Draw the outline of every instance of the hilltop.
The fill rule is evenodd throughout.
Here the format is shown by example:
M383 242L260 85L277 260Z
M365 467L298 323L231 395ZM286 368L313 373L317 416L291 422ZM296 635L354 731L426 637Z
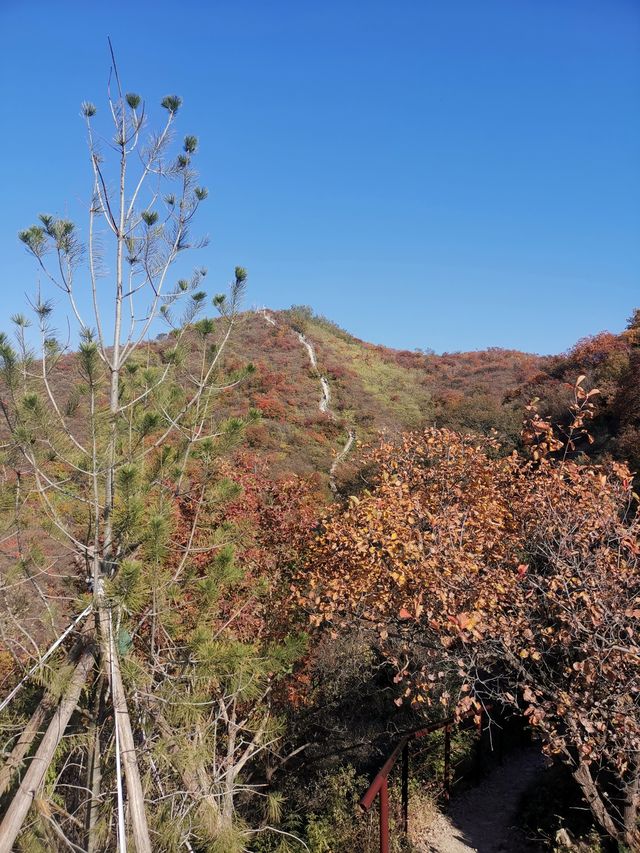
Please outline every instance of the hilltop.
M620 335L605 332L579 340L568 352L550 357L495 347L477 351L436 354L430 351L399 350L361 340L304 305L281 311L266 309L241 312L237 317L225 354L225 368L230 375L252 363L254 371L217 397L217 416L244 416L251 408L260 413L260 420L248 427L240 450L261 459L273 476L318 474L324 484L345 486L358 470L363 449L378 442L382 434L391 439L406 431L430 426L447 427L463 433L495 434L507 450L518 445L525 404L538 397L540 412L559 425L566 421L574 381L584 373L588 388L599 388L592 430L595 441L587 450L591 455L607 454L630 462L635 471L640 463L640 371L638 311L632 316L627 329ZM74 409L76 354L63 355L51 380L70 412ZM170 335L160 335L150 347L160 355L172 339ZM82 433L82 422L74 425Z
M482 432L495 428L506 443L514 442L521 423L521 404L515 391L538 377L548 359L532 354L496 348L476 352L435 354L430 352L398 350L362 341L305 306L283 311L260 310L243 313L238 319L229 348L228 364L232 368L252 361L256 373L224 397L223 408L238 415L250 405L261 412L261 421L248 429L247 446L266 457L274 473L327 474L336 458L344 453L340 476L348 476L355 449L376 440L381 433L393 436L406 430L435 424Z
M304 305L284 311L247 311L239 316L229 348L231 368L252 361L256 372L224 398L222 408L237 414L252 406L262 414L260 422L248 429L247 446L266 459L273 473L320 474L326 478L337 457L341 465L333 467L338 479L347 480L354 472L359 449L377 440L382 432L391 438L403 431L434 425L470 432L488 433L494 429L506 448L517 445L525 403L537 396L544 413L561 423L570 403L570 385L584 372L589 387L600 387L595 424L596 441L592 451L637 460L639 443L635 425L638 415L634 392L638 381L637 315L630 319L628 329L619 336L606 332L581 340L565 354L545 356L494 347L479 351L436 354L432 352L399 350L363 341Z

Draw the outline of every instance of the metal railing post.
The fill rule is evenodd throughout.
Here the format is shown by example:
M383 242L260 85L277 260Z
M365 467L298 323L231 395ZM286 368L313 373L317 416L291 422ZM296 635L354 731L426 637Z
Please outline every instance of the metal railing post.
M381 785L379 793L380 803L380 853L389 853L389 807L388 784L386 777Z
M475 777L479 780L482 776L483 772L484 750L484 738L483 734L484 722L484 715L483 710L481 707L477 719L477 732L478 738L476 746L476 760Z
M409 744L408 739L403 748L402 755L402 808L403 832L405 836L408 834L408 817L409 795Z
M389 833L389 801L388 778L401 754L402 756L402 824L405 836L408 832L409 768L409 742L416 738L421 738L436 731L445 730L445 757L444 784L447 798L451 784L451 731L454 725L459 725L460 720L453 715L432 723L423 728L406 733L399 741L378 772L360 801L360 806L364 812L369 812L379 796L380 853L389 853L390 840ZM476 722L480 736L482 736L483 721L481 712ZM474 710L464 715L462 719L466 719L477 714Z
M444 787L445 797L448 801L450 797L451 781L450 777L451 773L451 728L447 725L445 728L444 751L444 777L443 781Z

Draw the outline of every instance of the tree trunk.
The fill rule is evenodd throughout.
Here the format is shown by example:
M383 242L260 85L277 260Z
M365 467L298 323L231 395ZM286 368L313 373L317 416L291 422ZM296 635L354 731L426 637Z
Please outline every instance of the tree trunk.
M222 819L224 827L230 827L232 823L234 811L234 798L235 778L234 755L236 747L236 740L238 731L237 724L237 712L235 700L232 705L231 713L227 726L227 767L224 774L223 792L222 799Z
M625 793L624 823L625 827L625 843L632 850L636 851L640 850L640 832L638 826L638 808L640 797L640 754L636 753L631 762L630 778L627 783Z
M573 771L573 775L580 787L594 817L610 837L618 841L622 841L622 834L605 805L599 793L591 775L589 767L586 763L580 762L577 768Z
M90 763L87 775L88 786L91 794L90 801L88 805L86 821L86 835L87 853L96 853L97 847L96 848L95 827L97 822L100 791L102 778L100 756L100 729L95 725L93 733L93 739L91 753L89 759Z
M136 750L121 672L119 659L111 632L111 617L109 612L103 605L100 609L100 625L101 647L107 676L110 681L115 720L118 730L127 791L128 806L132 827L134 843L137 853L152 853L145 808L144 797L136 754Z
M49 694L45 694L25 727L8 758L0 770L0 796L2 796L9 787L14 774L22 763L36 737L42 730L42 725L46 717L52 710L55 703ZM68 660L75 663L84 646L84 640L78 639L70 651Z
M44 721L51 708L46 696L41 701L18 739L5 763L0 770L0 797L9 787L14 774L19 768L37 735L41 732Z
M81 656L63 696L22 781L0 825L0 853L11 853L14 842L23 824L35 796L42 783L57 748L63 736L71 716L77 705L82 688L86 682L94 661L93 650L86 650Z
M103 703L102 702L103 678L102 673L97 682L92 713L92 720L90 729L91 745L88 757L86 780L86 786L91 794L87 807L85 821L87 853L96 853L95 827L98 817L98 810L101 782L101 762L100 727L102 720Z

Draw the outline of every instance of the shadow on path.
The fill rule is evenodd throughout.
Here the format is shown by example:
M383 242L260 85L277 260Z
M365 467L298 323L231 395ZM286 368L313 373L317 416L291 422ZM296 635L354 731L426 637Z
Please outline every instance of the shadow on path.
M528 841L514 824L520 800L527 789L543 772L544 760L538 748L528 747L512 753L505 757L504 764L495 768L474 788L454 799L447 815L438 815L420 847L425 853L538 853L542 848Z

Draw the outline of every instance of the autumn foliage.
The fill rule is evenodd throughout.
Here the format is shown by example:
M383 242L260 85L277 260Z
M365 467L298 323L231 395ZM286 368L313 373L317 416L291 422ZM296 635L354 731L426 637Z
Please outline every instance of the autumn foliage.
M543 736L547 751L559 755L569 764L596 819L608 834L638 850L637 823L640 743L640 641L640 525L631 474L624 464L588 465L577 455L595 395L582 390L583 377L573 389L574 403L568 429L561 436L533 409L528 410L524 433L529 452L504 456L492 438L464 437L447 430L432 429L405 437L398 445L383 444L370 458L378 473L368 489L329 511L311 554L307 570L294 588L298 602L308 611L311 623L338 632L354 624L365 627L395 672L399 701L425 707L438 703L464 711L491 700L520 708Z

